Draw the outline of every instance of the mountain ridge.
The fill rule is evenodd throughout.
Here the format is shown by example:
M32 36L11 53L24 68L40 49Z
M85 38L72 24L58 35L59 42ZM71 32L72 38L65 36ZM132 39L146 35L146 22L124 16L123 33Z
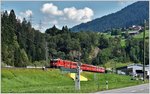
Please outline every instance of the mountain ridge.
M149 1L139 1L137 2L136 2L132 4L127 6L119 11L118 11L114 13L109 14L99 18L97 18L93 20L86 23L82 23L71 28L71 31L90 31L101 32L112 29L113 28L119 28L128 27L134 25L139 25L143 24L145 18L147 21L149 17L148 11L149 13Z

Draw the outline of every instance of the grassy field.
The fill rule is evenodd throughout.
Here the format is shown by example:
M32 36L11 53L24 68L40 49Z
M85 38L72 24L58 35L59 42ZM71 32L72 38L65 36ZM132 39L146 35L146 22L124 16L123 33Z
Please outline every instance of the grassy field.
M132 37L134 38L138 38L139 39L143 38L143 32L138 34L134 36ZM107 38L114 37L116 36L111 36L111 34L106 33L101 33ZM125 47L125 39L121 39L121 46L124 47ZM146 38L150 37L149 36L149 32L150 31L146 30L145 35ZM130 32L130 31L129 30L129 32Z
M142 33L135 35L134 38L143 38L143 31ZM145 35L145 37L149 37L149 32L150 31L146 30Z
M121 39L121 46L123 47L127 46L126 45L125 39Z
M130 62L124 63L114 61L115 60L111 60L109 61L106 63L105 62L105 67L108 68L114 68L116 66L118 68L119 67L128 66L126 65L133 64L133 62ZM115 62L116 62L116 64L115 66Z
M2 69L1 74L2 79L1 80L1 91L4 93L11 93L9 92L18 93L16 92L23 93L35 93L33 92L40 93L59 93L64 92L62 93L71 92L78 92L74 88L74 81L70 78L69 77L67 73L63 73L60 71L56 69L50 69L43 71L45 70L37 69ZM105 90L105 81L108 80L109 84L109 89L116 88L124 87L134 85L140 84L143 82L139 81L135 81L131 80L130 81L131 77L127 76L112 74L96 74L97 79L97 81L94 76L95 74L90 72L82 72L81 74L89 79L89 81L85 82L81 82L81 89L79 92L85 92L83 93L94 92L100 90ZM99 89L98 87L99 84Z

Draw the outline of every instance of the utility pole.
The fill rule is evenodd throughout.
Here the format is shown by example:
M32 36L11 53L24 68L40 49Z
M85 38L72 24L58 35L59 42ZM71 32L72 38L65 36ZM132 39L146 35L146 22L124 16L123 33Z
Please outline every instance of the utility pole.
M75 86L76 90L80 90L80 68L81 64L80 59L80 53L78 51L78 57L77 70L75 82Z
M44 43L46 43L45 46L45 57L47 64L48 62L48 51L47 42Z
M114 62L113 69L113 73L117 74L116 63L117 62L115 57Z
M32 27L32 23L33 19L32 20L33 17L31 13L29 16L29 22L31 23L31 27Z
M43 29L42 28L42 23L40 19L39 26L39 30Z
M78 61L77 67L76 80L75 82L76 90L80 90L80 65Z
M143 38L143 83L145 80L145 36L146 24L146 20L144 20L144 25Z
M3 4L1 1L1 14L4 13Z
M98 79L97 77L98 81L97 79L98 91L100 87L99 76L99 72L98 74Z
M97 90L99 90L100 83L99 82L99 73L94 73L94 77L95 85L97 86ZM98 68L98 64L96 68L97 70Z

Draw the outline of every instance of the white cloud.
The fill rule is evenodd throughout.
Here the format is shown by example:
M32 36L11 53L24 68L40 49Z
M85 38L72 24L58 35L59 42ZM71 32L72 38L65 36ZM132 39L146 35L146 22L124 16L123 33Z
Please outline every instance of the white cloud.
M25 12L20 12L20 15L27 17L34 15L32 14L34 13L30 10L26 10Z
M10 14L10 10L7 11L8 15Z
M46 14L51 14L48 16L54 16L54 18L57 14L57 19L59 19L58 23L59 22L60 23L62 21L66 21L74 23L74 22L77 23L84 23L92 20L92 17L94 14L93 10L87 7L86 7L82 9L76 9L75 7L65 8L61 10L58 10L58 7L54 5L52 4L54 3L47 3L43 4L43 5L41 9L42 12Z
M37 30L39 30L39 24L33 24L33 27Z
M21 23L23 20L23 18L21 16L17 15L16 14L17 19L19 19Z
M58 21L56 20L54 20L49 23L52 24L57 25L58 23Z
M87 7L86 7L83 9L77 9L74 7L70 7L72 8L65 8L64 10L64 14L70 19L77 22L84 22L91 21L91 19L94 14L93 10Z
M52 3L47 3L43 4L40 10L42 10L40 11L46 15L44 16L42 22L43 20L42 28L42 32L43 32L48 28L52 27L54 24L57 28L61 29L63 27L61 26L68 25L66 26L71 27L78 24L88 22L86 21L91 21L93 16L94 16L94 12L91 8L85 7L78 9L75 7L67 7L60 10L58 6L57 6Z
M135 0L136 1L132 0L118 0L118 5L124 7L135 2L137 1Z
M52 4L54 3L46 3L46 5L45 3L41 9L42 12L45 13L55 15L63 15L63 12L60 10L58 10L58 7L54 5Z
M22 23L23 19L24 18L25 18L29 17L33 15L33 12L31 10L27 10L23 12L18 13L20 14L15 16L18 18L16 19L19 19Z

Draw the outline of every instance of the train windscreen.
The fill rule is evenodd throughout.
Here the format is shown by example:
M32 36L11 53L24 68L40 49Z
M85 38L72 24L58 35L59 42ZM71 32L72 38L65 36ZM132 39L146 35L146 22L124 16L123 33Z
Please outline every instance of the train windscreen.
M58 59L51 59L50 63L50 67L56 67L56 62L57 64Z

